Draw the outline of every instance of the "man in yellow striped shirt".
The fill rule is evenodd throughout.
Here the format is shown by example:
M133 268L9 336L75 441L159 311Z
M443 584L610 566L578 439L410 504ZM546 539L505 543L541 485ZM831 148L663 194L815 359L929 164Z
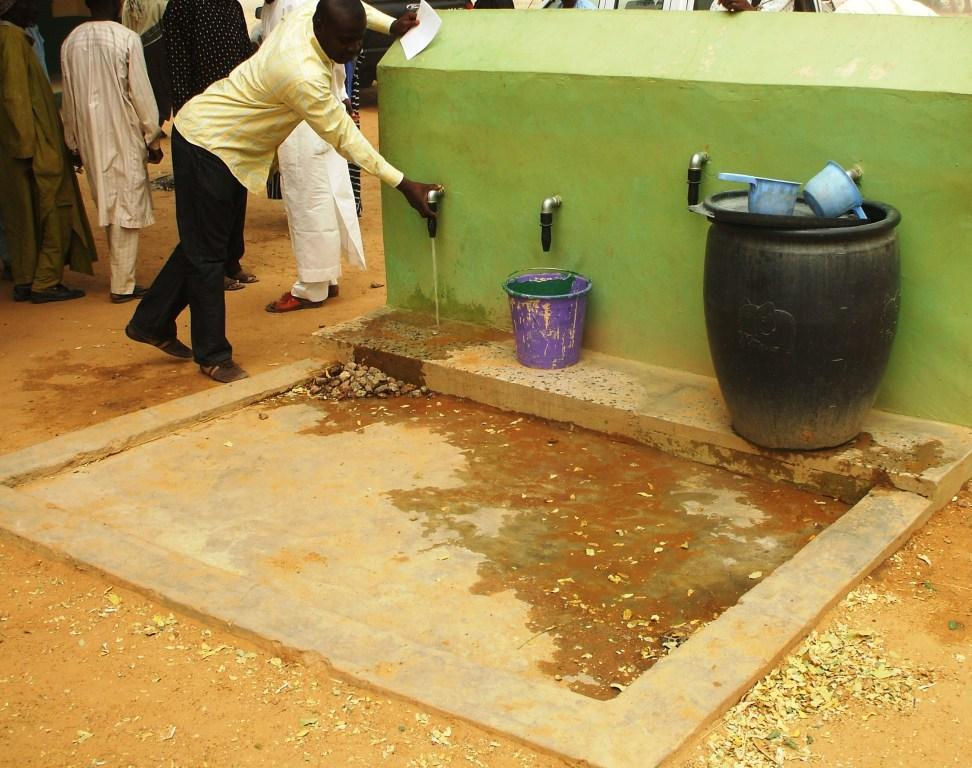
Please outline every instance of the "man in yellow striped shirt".
M366 26L399 35L418 23L413 13L389 24L386 16L357 0L322 0L293 12L251 58L188 102L177 114L171 147L176 183L176 212L180 241L139 306L125 331L132 340L151 344L176 357L195 360L203 373L220 382L234 381L248 376L232 359L232 348L225 335L225 301L222 276L232 227L245 208L246 192L263 189L277 147L301 121L305 121L341 155L400 191L423 218L435 217L427 202L427 194L440 186L410 180L381 156L354 125L343 104L332 95L332 66L352 60L360 51ZM176 318L188 304L190 310L192 350L176 339Z

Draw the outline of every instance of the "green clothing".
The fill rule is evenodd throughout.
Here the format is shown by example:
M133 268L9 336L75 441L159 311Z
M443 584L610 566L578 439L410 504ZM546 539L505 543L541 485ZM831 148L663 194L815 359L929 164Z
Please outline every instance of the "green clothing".
M92 274L92 262L97 259L92 236L64 139L62 125L51 88L22 28L0 21L0 180L0 213L3 217L15 284L32 284L33 290L42 291L60 283L65 263L76 271Z

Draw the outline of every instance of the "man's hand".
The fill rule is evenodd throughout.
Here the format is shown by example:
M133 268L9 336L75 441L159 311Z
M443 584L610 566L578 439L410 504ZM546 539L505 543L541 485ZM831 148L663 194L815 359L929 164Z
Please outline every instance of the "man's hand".
M718 2L730 12L756 11L756 8L747 0L718 0Z
M396 37L400 37L413 28L419 25L419 21L415 12L408 11L393 22L390 28L390 34Z
M164 154L160 144L157 141L148 146L148 164L158 164L162 161Z
M429 208L427 197L429 192L433 190L442 190L441 184L431 184L414 181L404 178L397 188L405 197L413 208L418 211L421 216L427 219L436 217L436 214Z

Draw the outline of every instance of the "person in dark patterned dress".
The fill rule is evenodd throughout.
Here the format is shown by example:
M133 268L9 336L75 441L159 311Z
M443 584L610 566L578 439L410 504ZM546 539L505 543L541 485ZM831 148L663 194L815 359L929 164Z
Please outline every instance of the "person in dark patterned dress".
M237 66L250 57L253 50L241 4L236 0L169 0L162 21L171 85L173 116L194 96L201 93L211 84L228 76ZM224 286L225 290L237 290L257 280L256 276L243 270L239 262L244 253L243 233L245 214L245 204L238 222L234 222L234 234L230 241L231 257L227 262Z

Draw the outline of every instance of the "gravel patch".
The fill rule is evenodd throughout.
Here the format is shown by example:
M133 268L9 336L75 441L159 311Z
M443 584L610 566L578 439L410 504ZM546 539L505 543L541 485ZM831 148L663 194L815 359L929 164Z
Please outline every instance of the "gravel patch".
M330 365L303 385L292 390L294 393L306 392L310 397L336 401L367 398L375 398L384 399L402 397L410 397L414 398L427 397L433 394L428 387L399 380L374 367L353 362L337 363Z

